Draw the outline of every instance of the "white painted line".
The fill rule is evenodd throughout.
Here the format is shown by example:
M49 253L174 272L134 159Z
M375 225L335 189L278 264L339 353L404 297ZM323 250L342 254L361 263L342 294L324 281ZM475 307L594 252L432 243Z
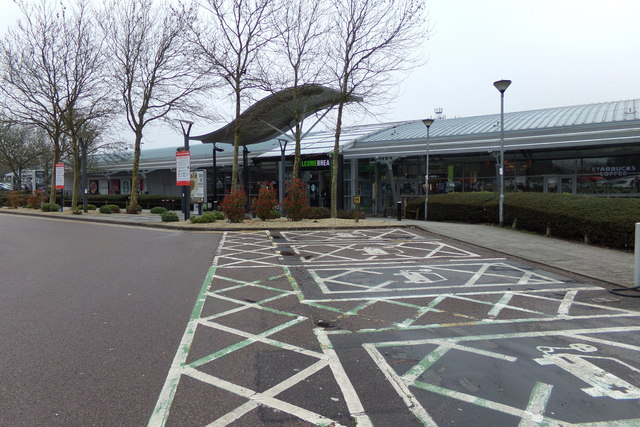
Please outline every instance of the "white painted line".
M274 340L264 336L256 335L213 322L205 320L201 322L202 325L250 339L256 342L261 342L276 347L297 352L305 355L323 360L327 360L327 356L323 353L318 352L301 347Z
M455 337L455 341L462 342L481 341L492 340L537 337L548 336L564 336L580 334L590 334L624 332L631 332L640 331L640 326L631 326L627 327L614 327L602 328L580 329L574 329L550 331L539 331L501 334L496 334L476 335ZM449 341L453 338L435 338L431 339L426 339L406 341L393 341L372 343L376 348L412 345L437 344L438 345Z
M543 421L543 416L546 409L546 406L550 398L553 386L546 383L536 382L531 394L528 404L525 410L526 417L523 417L518 427L538 427Z
M640 346L637 346L616 341L612 341L598 338L590 336L574 334L570 334L566 336L577 339L595 343L603 344L616 347L640 352Z
M566 293L564 298L558 309L558 315L563 316L568 316L572 304L578 292L577 290L573 290Z
M181 340L173 360L166 379L155 406L151 417L148 423L148 427L157 427L164 426L167 420L169 413L183 369L185 363L194 337L200 315L206 299L206 292L210 286L217 267L212 266L204 280L198 297L192 311L191 316Z
M465 393L459 392L430 384L422 382L417 382L413 384L418 388L448 397L489 409L497 411L523 419L530 419L534 418L524 410L500 403L492 401ZM533 425L540 425L558 427L565 427L572 426L572 423L562 422L544 416L541 422Z
M335 379L339 386L342 392L351 415L355 419L358 426L373 426L372 422L366 414L361 402L336 353L327 335L323 329L315 327L314 332L321 346L323 351L329 358L329 363Z
M371 344L364 344L363 347L369 354L395 390L402 399L407 407L424 426L437 427L437 424L421 404L416 397L412 394L404 380L398 376L394 370L389 366L380 352Z
M186 366L184 373L193 378L248 399L256 401L256 403L280 410L293 415L303 420L314 424L327 425L331 424L338 425L335 421L303 408L299 407L269 396L264 393L258 393L252 390L237 385L220 378L205 373Z
M256 408L265 400L261 397L273 397L297 384L301 382L322 369L328 365L327 361L322 361L313 364L291 377L262 393L256 393L254 398L225 415L214 422L208 425L208 427L219 426L225 426L234 422L247 413ZM298 416L296 414L291 415Z
M505 292L505 293L502 298L498 301L488 313L488 317L490 318L494 318L498 316L501 311L506 307L511 299L512 299L513 295L511 292Z

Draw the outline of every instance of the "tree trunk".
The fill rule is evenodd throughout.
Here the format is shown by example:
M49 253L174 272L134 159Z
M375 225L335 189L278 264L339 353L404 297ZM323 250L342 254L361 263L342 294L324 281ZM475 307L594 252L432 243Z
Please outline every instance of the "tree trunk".
M58 144L54 144L53 171L51 175L51 181L49 197L49 203L56 203L56 169L55 165L60 161L60 149Z
M331 170L332 170L331 179L331 218L337 218L338 186L339 155L339 144L341 132L341 126L344 103L340 102L338 105L338 109L336 125L334 149L333 150Z
M137 213L137 201L139 182L139 165L141 149L142 131L138 130L136 133L136 137L134 147L134 154L132 170L132 175L130 195L130 202L127 209L127 213Z
M294 156L293 171L292 178L298 178L300 173L301 151L301 146L302 128L301 124L298 119L296 122L295 135L295 149Z
M78 145L77 141L72 141L73 169L73 188L71 206L72 210L77 208L78 199L78 195L80 191L80 158L78 150Z
M235 91L236 99L234 135L234 153L232 171L231 192L236 191L238 186L239 152L240 134L240 130L241 130L239 121L241 104L240 91L240 86L239 82L236 82L236 87Z

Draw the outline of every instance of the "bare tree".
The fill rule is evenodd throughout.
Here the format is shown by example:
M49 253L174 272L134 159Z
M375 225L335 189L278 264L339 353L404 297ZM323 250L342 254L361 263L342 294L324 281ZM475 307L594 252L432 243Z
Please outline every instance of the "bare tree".
M274 29L269 26L267 18L278 6L277 1L271 0L202 0L200 4L203 12L201 21L192 27L192 37L197 54L207 68L220 77L231 94L235 108L234 115L235 122L234 135L234 151L231 189L236 191L238 182L238 162L241 124L239 119L246 93L259 86L260 54L265 52L265 47L272 39Z
M275 28L280 28L280 32L274 40L273 51L275 60L269 63L269 69L264 73L267 89L273 92L283 88L292 89L287 92L292 98L290 114L292 118L292 133L295 144L293 170L293 177L299 177L301 150L301 143L303 136L303 123L306 117L306 108L304 99L305 85L313 83L325 83L327 79L323 50L323 43L327 41L328 31L327 19L323 19L323 9L327 7L327 2L318 0L300 0L287 7L282 7L275 13L271 15L271 25ZM322 118L318 118L311 126L312 127Z
M76 0L69 9L64 8L60 16L62 27L62 36L65 49L61 54L63 59L62 78L64 85L62 91L63 107L62 116L65 127L65 131L69 138L73 170L73 189L71 207L76 208L78 200L80 177L80 165L81 143L86 147L97 138L89 136L99 127L103 126L114 110L114 104L111 89L106 83L106 64L102 38L95 33L95 14L89 9L87 0Z
M15 119L21 123L34 125L47 133L53 146L54 164L60 160L65 148L63 109L63 56L62 29L59 18L61 10L56 4L43 0L38 3L16 0L22 12L22 17L17 26L9 30L3 41L0 53L1 79L0 90L3 94L2 101L4 108L9 111ZM55 177L52 173L51 180L50 202L55 202Z
M28 168L34 168L40 165L41 156L47 151L47 145L44 140L45 136L41 130L39 133L37 128L27 126L8 122L3 120L0 126L0 165L4 165L10 169L17 181L18 188L22 188L22 172Z
M392 77L403 71L407 71L423 62L413 54L426 35L425 8L424 2L419 0L331 0L333 5L332 22L332 41L327 44L333 78L341 94L338 104L332 165L331 200L331 216L337 218L339 155L339 146L345 102L349 96L356 95L369 102L389 91L391 86L396 83Z
M132 189L128 212L137 212L137 193L139 186L139 162L144 130L148 124L161 120L167 120L171 114L188 113L197 114L197 109L195 94L203 89L202 75L196 72L192 66L195 61L185 47L185 38L189 23L194 19L193 10L188 8L173 9L163 3L157 7L152 0L111 0L106 2L101 24L109 54L112 62L111 77L117 89L120 103L124 108L128 125L135 135L132 171Z

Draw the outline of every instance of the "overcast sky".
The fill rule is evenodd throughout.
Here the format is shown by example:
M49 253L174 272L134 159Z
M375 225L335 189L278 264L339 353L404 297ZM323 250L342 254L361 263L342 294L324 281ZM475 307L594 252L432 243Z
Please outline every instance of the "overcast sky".
M399 98L385 109L384 121L420 119L434 115L434 108L441 107L448 118L488 114L499 112L499 92L491 85L495 80L508 79L514 81L505 94L505 111L519 111L550 107L640 98L640 26L637 22L640 15L640 0L551 0L427 0L431 35L421 48L428 60L425 65L413 71L401 84ZM170 130L164 129L148 133L145 148L181 144L181 137ZM0 22L3 34L8 26L15 22L18 12L12 0L0 0ZM369 123L379 120L367 117L351 117L348 123ZM214 129L195 125L193 134L205 133Z

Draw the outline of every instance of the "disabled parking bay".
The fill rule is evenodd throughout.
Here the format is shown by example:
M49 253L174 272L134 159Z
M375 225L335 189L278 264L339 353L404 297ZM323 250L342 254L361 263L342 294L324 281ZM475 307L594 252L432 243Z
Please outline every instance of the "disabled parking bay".
M225 232L150 420L150 425L255 425L275 423L289 425L479 425L524 426L547 425L640 425L640 311L634 302L610 294L602 285L414 229L389 228L383 229Z

